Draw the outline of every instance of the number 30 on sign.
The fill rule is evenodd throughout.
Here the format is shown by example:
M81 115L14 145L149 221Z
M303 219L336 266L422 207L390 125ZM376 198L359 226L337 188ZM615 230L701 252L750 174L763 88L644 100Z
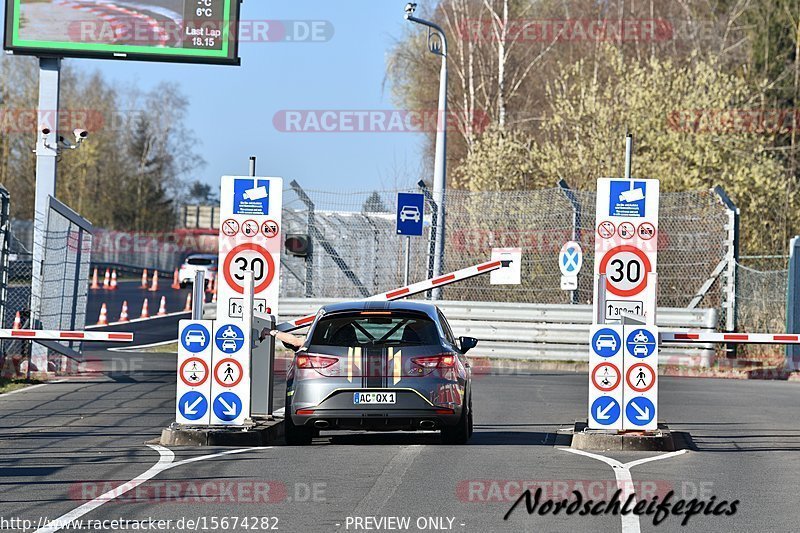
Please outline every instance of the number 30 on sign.
M254 293L258 294L271 285L275 272L275 266L271 254L263 247L254 243L245 243L235 247L227 254L223 267L223 273L228 284L236 293L243 294L244 272L253 272L254 282Z
M638 248L632 246L622 245L608 251L604 256L600 265L599 272L606 276L606 286L608 291L617 296L625 297L634 296L642 292L647 287L647 273L651 272L651 264L646 254Z

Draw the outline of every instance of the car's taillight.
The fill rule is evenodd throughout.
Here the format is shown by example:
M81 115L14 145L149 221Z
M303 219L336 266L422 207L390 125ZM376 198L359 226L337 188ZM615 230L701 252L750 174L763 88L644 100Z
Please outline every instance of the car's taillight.
M329 357L317 355L299 355L296 359L296 364L297 368L307 369L314 368L326 368L338 362L340 360L335 357Z
M448 353L443 353L435 356L417 357L411 359L412 363L424 368L452 368L455 364L455 355Z

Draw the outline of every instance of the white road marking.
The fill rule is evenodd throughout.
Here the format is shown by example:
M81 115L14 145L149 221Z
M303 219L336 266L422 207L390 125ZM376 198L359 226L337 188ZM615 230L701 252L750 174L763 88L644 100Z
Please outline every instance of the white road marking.
M388 503L403 480L405 474L413 462L420 454L424 446L420 445L412 445L401 448L391 459L378 477L366 496L361 501L351 514L351 516L361 516L371 514L380 514L381 509Z
M159 461L144 473L63 515L51 521L43 527L33 533L53 533L69 525L70 521L76 520L106 503L123 495L155 477L162 472L176 467L195 462L227 455L242 453L255 450L269 449L271 447L255 447L242 449L228 450L223 452L186 459L178 462L173 462L175 457L172 451L159 445L147 445L157 451L160 455Z
M624 464L614 459L597 454L590 453L585 451L569 448L558 448L564 451L592 458L603 462L611 466L614 472L617 483L617 487L622 490L620 501L624 503L630 495L634 493L633 486L633 482L630 469L635 466L649 462L669 458L683 454L687 452L686 449L636 460ZM622 533L640 533L640 524L638 515L632 513L626 514L620 514L622 526ZM636 499L634 494L631 508L636 505Z

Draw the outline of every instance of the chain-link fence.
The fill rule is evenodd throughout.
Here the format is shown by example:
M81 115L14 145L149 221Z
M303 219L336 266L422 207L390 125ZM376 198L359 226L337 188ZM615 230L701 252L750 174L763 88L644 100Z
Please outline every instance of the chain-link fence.
M586 266L578 278L577 302L588 303L592 299L595 196L593 192L573 192L561 188L511 192L447 191L445 270L452 271L488 260L492 248L522 247L522 284L518 286L490 285L487 275L444 288L443 298L453 300L552 303L570 303L570 294L561 290L557 257L562 245L569 240L578 240L584 249ZM404 238L395 233L396 191L348 192L305 191L313 206L313 212L293 189L285 193L283 220L284 232L314 234L309 226L314 225L338 258L314 240L313 259L284 256L282 278L282 293L291 297L304 296L354 298L387 290L403 284ZM659 305L687 308L725 258L732 244L727 228L729 217L727 209L712 191L661 194L658 270L659 274ZM431 213L428 205L425 215L425 236L411 239L411 281L417 281L428 278L430 225ZM719 278L701 299L698 306L720 308L724 297L723 284ZM309 280L306 275L307 263L313 274ZM306 289L308 281L314 286L310 294Z
M789 257L769 257L741 258L742 262L759 268L753 268L740 263L737 267L737 290L738 330L748 332L782 333L787 331L786 308L787 304L788 270L786 266ZM780 365L784 358L784 351L781 347L758 345L742 345L738 352L738 357L750 360L757 360L767 365Z

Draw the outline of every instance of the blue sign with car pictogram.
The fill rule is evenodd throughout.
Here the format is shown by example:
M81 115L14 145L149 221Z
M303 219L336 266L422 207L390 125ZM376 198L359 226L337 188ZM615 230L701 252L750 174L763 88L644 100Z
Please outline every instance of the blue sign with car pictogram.
M610 357L616 355L619 351L621 347L621 340L619 334L614 330L609 328L605 328L597 331L593 337L591 342L592 348L600 357Z
M397 235L420 236L423 234L424 217L424 195L417 193L398 193L397 204L396 223Z
M626 341L628 352L635 357L642 359L653 354L656 348L656 341L654 335L646 329L636 329L628 334Z
M224 353L228 354L232 354L239 351L244 346L244 334L241 328L233 324L226 324L219 328L216 335L215 342L218 349Z
M209 345L211 340L211 336L207 328L201 324L190 324L181 331L181 342L183 347L188 351L192 353L199 353L205 350Z

